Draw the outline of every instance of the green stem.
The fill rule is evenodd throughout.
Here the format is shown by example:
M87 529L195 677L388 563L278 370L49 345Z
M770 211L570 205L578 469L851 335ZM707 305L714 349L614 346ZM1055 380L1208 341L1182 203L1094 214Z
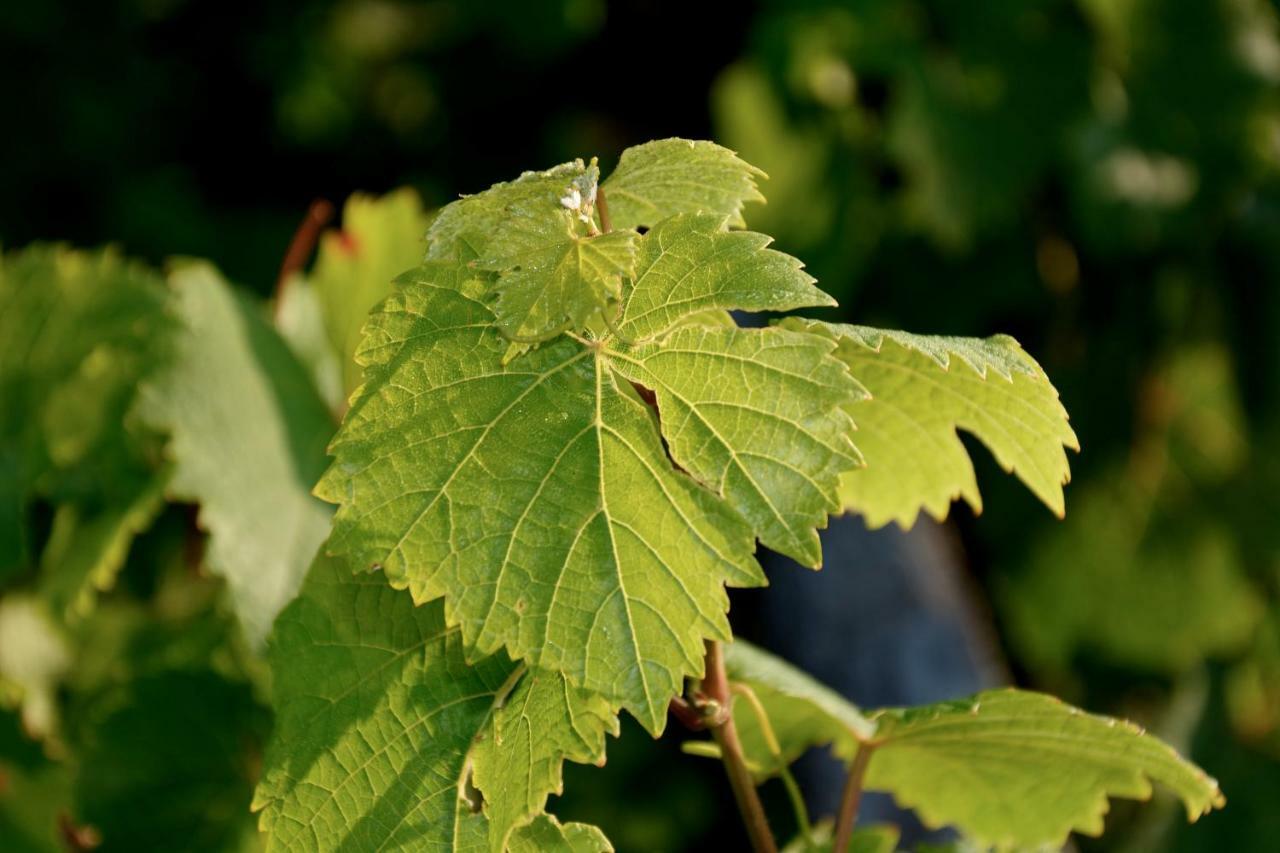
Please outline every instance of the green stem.
M731 713L732 698L725 669L722 646L718 642L708 641L706 645L705 674L702 684L702 692L707 703L715 703L716 716L709 728L717 744L753 850L757 853L776 853L777 847L755 787L754 780L747 766Z
M872 746L866 743L861 743L857 750L843 791L838 815L833 847L833 851L843 851L848 849L859 807L865 773L873 750Z

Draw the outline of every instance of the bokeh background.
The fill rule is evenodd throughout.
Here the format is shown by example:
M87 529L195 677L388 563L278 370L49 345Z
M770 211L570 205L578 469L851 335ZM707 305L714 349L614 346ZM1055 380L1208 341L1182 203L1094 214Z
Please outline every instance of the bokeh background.
M771 563L775 589L734 599L734 624L867 704L930 701L1006 680L1054 692L1093 710L1131 716L1175 743L1221 780L1229 807L1188 828L1171 803L1113 810L1105 840L1078 842L1085 850L1254 850L1280 839L1280 428L1280 21L1266 0L903 0L673 3L588 0L316 0L218 4L179 0L44 1L0 6L0 240L7 249L52 238L90 247L110 242L153 263L178 254L211 258L238 284L269 295L291 236L312 201L412 186L430 208L526 170L598 153L606 170L625 146L670 135L718 140L768 172L767 206L747 210L748 223L803 260L842 307L831 316L937 334L1013 333L1055 379L1081 441L1064 521L1054 519L974 445L985 514L957 506L947 524L869 533L854 519L832 525L823 574ZM630 726L603 769L571 768L559 814L601 824L620 850L735 848L743 843L718 766L679 755L678 736L656 748ZM197 786L253 772L226 766L215 740L190 772L189 814L237 805ZM253 700L189 673L185 691L236 707L256 739L270 725ZM816 808L833 799L838 781L818 757L804 768ZM168 725L217 725L205 704L173 710ZM41 761L6 717L4 743L31 768ZM143 548L181 547L179 518L142 543ZM224 849L232 841L215 832L189 849ZM155 726L124 711L112 725ZM766 791L786 824L780 791Z

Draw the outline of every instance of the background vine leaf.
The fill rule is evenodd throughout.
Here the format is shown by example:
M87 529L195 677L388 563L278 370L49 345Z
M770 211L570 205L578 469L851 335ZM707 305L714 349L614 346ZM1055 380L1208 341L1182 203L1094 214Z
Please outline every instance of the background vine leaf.
M324 447L334 425L306 372L254 303L231 289L210 265L190 263L173 272L172 285L185 328L178 342L176 361L147 391L143 412L150 423L169 433L174 472L167 490L173 498L200 504L199 524L211 535L206 558L211 569L227 579L233 604L251 643L262 643L278 610L292 597L329 526L331 511L310 495L310 487L325 469Z
M168 361L174 327L163 283L155 274L111 250L88 252L38 245L0 258L0 445L0 580L33 563L26 531L29 505L38 498L58 505L76 503L82 512L93 512L117 499L126 499L151 478L155 441L129 417L139 384Z
M425 234L430 220L416 192L406 188L381 196L354 194L343 204L341 228L326 230L320 237L316 260L310 271L285 283L276 316L284 334L294 346L301 333L302 315L314 303L327 352L332 354L316 372L316 383L326 400L343 402L359 383L360 369L353 356L361 340L361 330L371 307L391 293L395 277L420 262L426 250Z
M783 326L826 334L838 342L837 355L869 393L869 397L846 407L858 428L853 440L866 461L865 467L844 475L840 488L844 508L861 513L873 528L895 521L903 527L911 526L921 509L938 519L945 517L952 499L963 498L978 512L983 508L970 459L956 432L959 428L973 434L989 448L1002 468L1017 475L1056 515L1064 512L1063 486L1071 476L1064 448L1079 449L1057 393L1036 363L1008 335L984 339L932 336L790 319Z
M661 220L678 213L712 213L726 217L733 227L746 227L741 210L745 202L765 202L755 183L765 173L739 158L728 149L710 142L671 138L646 143L625 149L616 168L603 183L614 226L618 228L654 227Z
M300 596L280 617L269 651L276 680L277 723L255 801L270 850L334 849L351 844L366 849L506 849L524 849L560 836L567 849L607 849L607 844L594 828L548 825L548 818L517 830L541 811L548 793L560 791L562 760L603 762L605 732L616 732L617 718L601 698L573 689L556 673L529 670L500 654L467 663L460 631L446 625L439 601L419 607L374 575L355 575L339 562L321 557L314 566Z

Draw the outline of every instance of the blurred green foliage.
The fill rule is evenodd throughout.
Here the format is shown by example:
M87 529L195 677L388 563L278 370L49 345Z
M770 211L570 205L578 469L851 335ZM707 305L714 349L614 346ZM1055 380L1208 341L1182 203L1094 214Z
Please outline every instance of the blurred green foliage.
M0 91L8 119L0 168L0 238L8 248L43 238L95 245L112 240L151 262L176 254L210 256L248 289L270 293L290 236L311 200L413 185L430 207L520 170L666 135L715 138L769 172L768 205L749 210L749 225L777 236L843 303L829 317L957 335L1011 331L1055 378L1083 446L1061 525L991 476L982 519L958 512L957 524L1015 673L1081 704L1142 719L1220 777L1230 806L1191 828L1165 816L1117 810L1107 849L1248 850L1280 827L1280 567L1280 45L1275 7L1261 0L781 1L687 6L587 0L488 3L328 0L221 7L181 0L50 1L0 10ZM7 849L49 850L92 825L112 849L227 849L253 840L245 809L267 727L265 674L236 631L220 582L201 573L201 537L185 507L154 508L123 540L106 536L86 555L59 551L60 530L91 527L119 491L140 500L157 465L153 436L121 416L135 382L97 383L93 367L138 357L124 327L90 342L69 365L48 367L74 394L0 370L0 525L26 506L22 540L0 534L0 695L16 708L0 716L0 833ZM571 768L561 816L608 826L620 849L679 849L736 829L716 771L636 748L634 736L612 747L606 769ZM119 579L89 617L30 606L51 568L82 577ZM311 359L282 316L281 329L334 408L354 379ZM118 803L159 796L150 786L163 774L174 811L139 825ZM79 412L75 436L40 432L41 416L58 405ZM153 767L128 769L115 750L133 738L156 744ZM39 629L56 632L60 653L34 661L19 644ZM323 300L324 265L341 263L342 234L333 232L311 285ZM174 775L169 738L200 740L185 773ZM0 349L21 347L0 304ZM82 321L62 313L63 340L77 340ZM348 350L351 328L330 328L322 336ZM350 236L360 215L355 201L343 217ZM124 456L98 452L104 441L130 448ZM137 299L160 285L138 275Z

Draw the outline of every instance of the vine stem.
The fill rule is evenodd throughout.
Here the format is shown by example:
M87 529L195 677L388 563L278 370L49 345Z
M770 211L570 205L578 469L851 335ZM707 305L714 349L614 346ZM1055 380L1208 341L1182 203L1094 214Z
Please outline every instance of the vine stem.
M725 669L722 645L715 641L708 641L706 645L705 674L701 687L706 702L715 702L716 717L709 727L717 744L753 850L757 853L776 853L777 847L759 798L738 737L731 711L732 696Z
M742 697L751 705L767 747L779 766L779 776L785 786L801 834L806 840L812 837L812 826L802 794L796 781L784 760L780 745L776 737L764 706L750 686L744 683L734 682L730 686L733 693Z
M857 816L863 787L863 780L873 749L872 745L860 743L851 766L842 795L835 832L833 850L847 850Z

